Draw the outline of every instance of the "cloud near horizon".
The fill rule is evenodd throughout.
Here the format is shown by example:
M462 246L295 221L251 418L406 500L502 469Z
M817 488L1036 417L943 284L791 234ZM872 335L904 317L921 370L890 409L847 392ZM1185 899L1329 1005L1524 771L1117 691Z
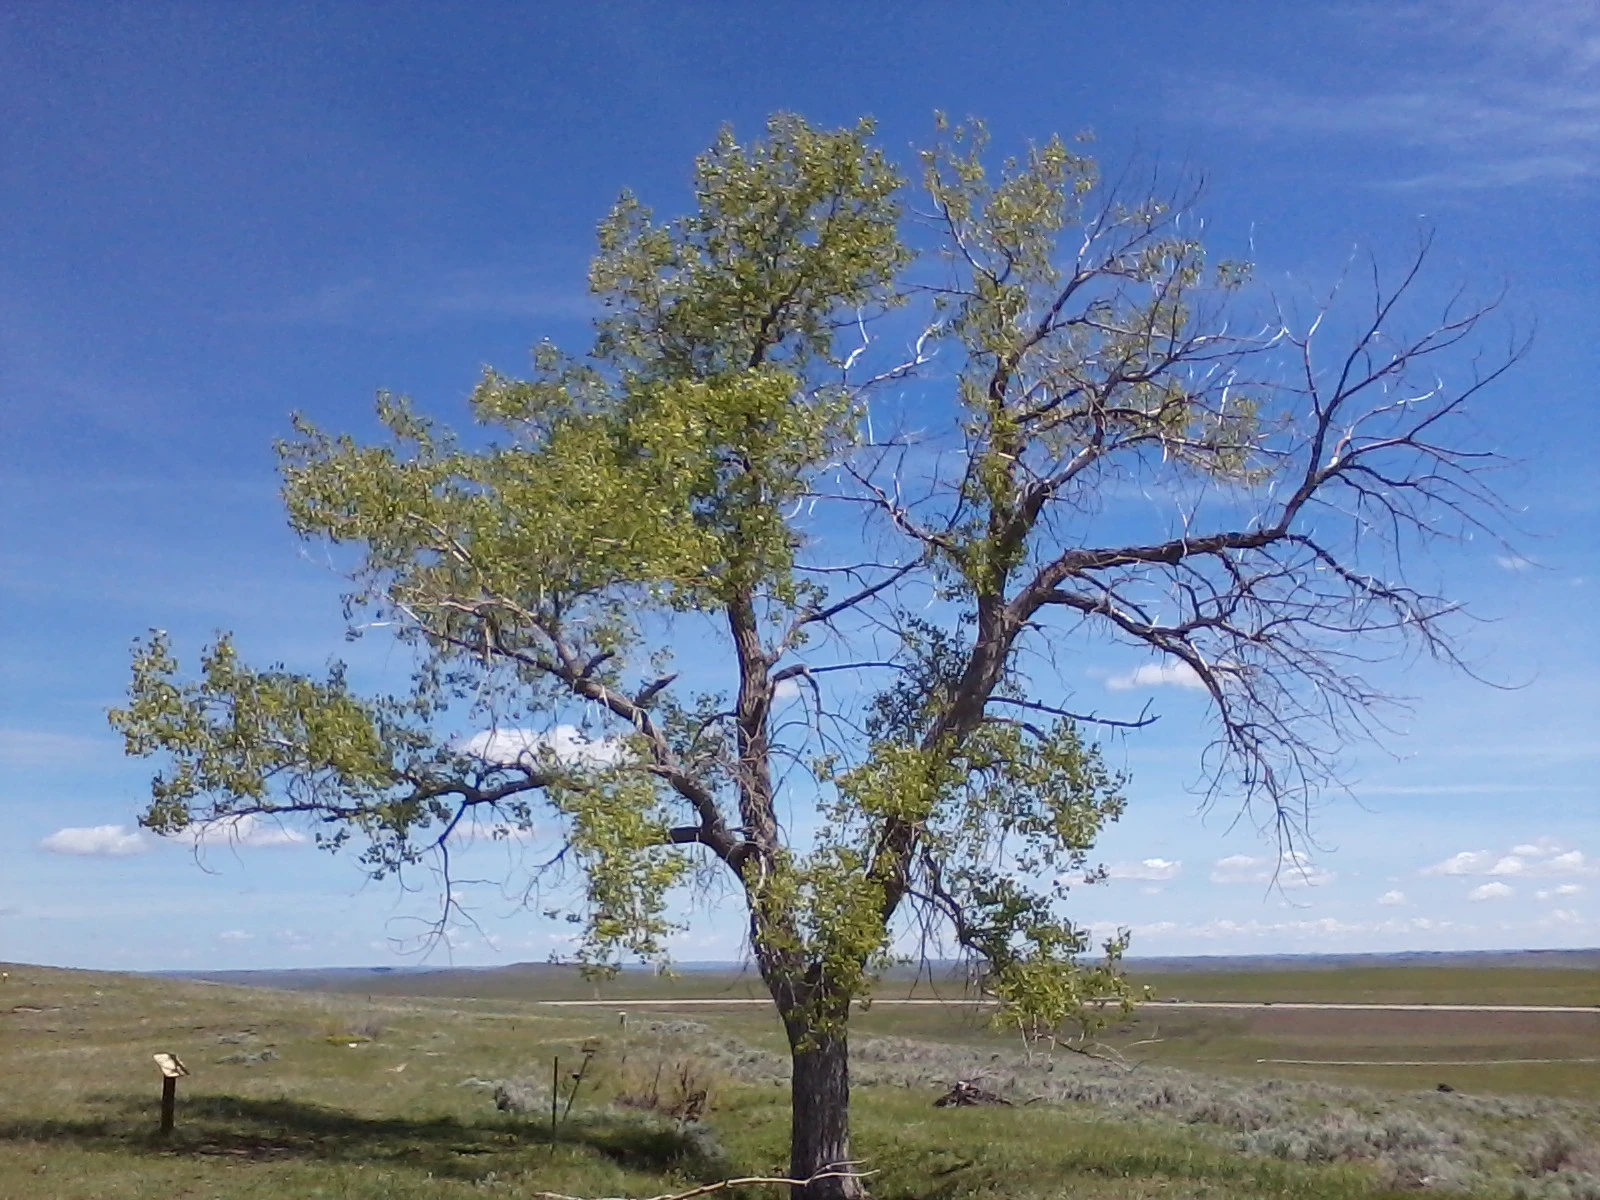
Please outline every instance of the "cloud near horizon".
M1600 872L1600 866L1578 849L1569 850L1549 839L1540 839L1536 842L1516 844L1509 852L1501 853L1486 850L1462 851L1422 869L1420 875L1427 876L1460 877L1483 876L1497 878L1551 878L1594 875Z
M1377 922L1350 922L1330 917L1278 921L1240 920L1215 918L1201 922L1158 921L1133 927L1135 934L1142 936L1172 936L1213 940L1270 937L1276 935L1291 935L1299 938L1336 939L1375 934L1391 936L1433 932L1453 927L1454 922L1423 917L1384 920Z

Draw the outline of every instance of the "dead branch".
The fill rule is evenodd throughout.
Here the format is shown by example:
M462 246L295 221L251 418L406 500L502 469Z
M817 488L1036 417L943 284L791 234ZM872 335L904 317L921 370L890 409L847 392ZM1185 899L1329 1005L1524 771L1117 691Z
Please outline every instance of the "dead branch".
M686 1200L738 1187L753 1186L787 1186L791 1188L804 1188L815 1182L837 1178L864 1178L876 1173L872 1171L856 1171L854 1163L842 1163L828 1167L804 1179L796 1179L785 1177L743 1177L727 1179L699 1186L683 1192L660 1194L646 1200ZM530 1193L531 1200L630 1200L624 1197L585 1198L559 1193L541 1191Z

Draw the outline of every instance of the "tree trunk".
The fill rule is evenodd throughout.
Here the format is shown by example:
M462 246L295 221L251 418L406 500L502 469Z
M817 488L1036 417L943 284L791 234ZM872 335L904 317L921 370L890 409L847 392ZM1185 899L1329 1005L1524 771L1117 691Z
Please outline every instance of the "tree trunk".
M844 1169L851 1158L849 1135L850 1082L847 1035L843 1019L836 1019L826 1032L818 1032L804 1014L789 1014L785 1020L793 1058L790 1178L806 1179L832 1166ZM795 1200L859 1200L867 1195L860 1179L846 1177L820 1180L794 1192Z

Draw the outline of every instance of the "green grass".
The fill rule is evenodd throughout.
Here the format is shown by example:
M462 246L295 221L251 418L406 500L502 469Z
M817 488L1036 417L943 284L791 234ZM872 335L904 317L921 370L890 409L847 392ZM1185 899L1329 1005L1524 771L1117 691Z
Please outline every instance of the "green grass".
M0 1005L0 1199L101 1200L114 1197L337 1197L345 1200L519 1196L540 1189L586 1196L651 1195L734 1174L782 1172L788 1117L781 1038L771 1015L760 1008L630 1016L626 1029L608 1009L546 1009L524 996L448 997L295 993L12 966ZM1505 1196L1544 1123L1581 1119L1558 1103L1419 1097L1388 1100L1376 1095L1207 1082L1210 1076L1144 1072L1129 1077L1081 1062L1031 1063L970 1013L878 1007L857 1023L856 1151L871 1164L878 1197L1303 1197L1307 1200L1355 1200L1395 1195L1406 1130L1446 1121L1489 1139L1473 1147L1476 1195ZM496 1111L491 1082L518 1076L546 1089L552 1054L575 1066L585 1038L603 1039L590 1082L552 1141L545 1111L523 1116ZM713 1108L704 1129L611 1105L631 1075L687 1062L713 1084ZM1020 1098L1044 1093L1082 1066L1075 1085L1088 1098L993 1110L938 1110L930 1102L950 1077L991 1072ZM1395 1141L1401 1158L1326 1163L1285 1160L1333 1153L1263 1140L1291 1108L1323 1146L1349 1143L1347 1127ZM194 1072L179 1084L178 1128L168 1140L156 1136L159 1081L150 1055L175 1051ZM1547 1171L1548 1181L1576 1179L1580 1161ZM1266 1149L1242 1154L1250 1137Z

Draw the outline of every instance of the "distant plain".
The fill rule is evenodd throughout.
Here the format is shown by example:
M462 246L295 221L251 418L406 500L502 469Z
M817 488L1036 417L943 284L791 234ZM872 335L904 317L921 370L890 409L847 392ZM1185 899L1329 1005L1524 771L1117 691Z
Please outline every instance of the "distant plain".
M1291 1003L1524 1005L1592 1008L1578 1013L1255 1011L1149 1008L1111 1027L1101 1040L1136 1061L1252 1076L1267 1075L1402 1089L1448 1085L1468 1090L1600 1098L1600 953L1557 953L1304 959L1157 960L1130 965L1130 975L1157 999ZM585 981L569 966L526 963L486 969L217 973L207 978L354 995L440 997L479 1000L651 1000L654 1015L675 1011L666 1001L766 1000L755 972L714 963L667 975L633 969L604 984ZM881 999L942 999L942 1006L878 1004L857 1013L853 1027L865 1034L964 1043L1016 1044L1014 1036L994 1029L988 1009L973 1002L960 971L938 968L890 973L874 992ZM750 1036L777 1038L776 1018L758 1005L730 1007L717 1015ZM1393 1066L1308 1065L1264 1059L1404 1063ZM683 1005L682 1015L704 1019L705 1006Z

